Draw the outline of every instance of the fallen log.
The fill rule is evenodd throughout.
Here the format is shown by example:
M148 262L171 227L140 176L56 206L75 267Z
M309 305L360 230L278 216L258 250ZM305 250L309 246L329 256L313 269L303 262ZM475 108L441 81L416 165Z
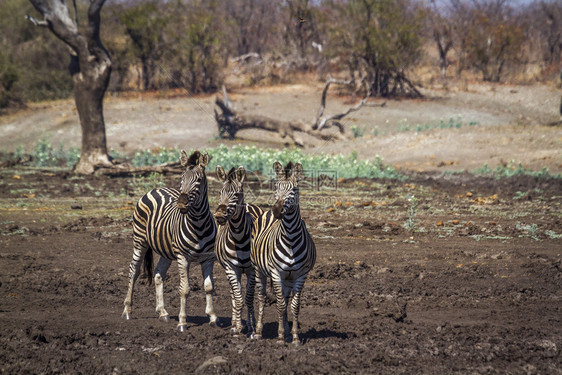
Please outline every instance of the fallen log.
M346 139L344 125L339 121L351 113L357 111L367 103L368 96L366 96L354 106L341 113L324 117L324 113L326 106L326 98L328 90L331 84L350 84L352 81L342 81L331 78L326 81L322 94L320 106L315 119L314 123L307 123L303 121L287 121L276 119L261 115L238 113L229 98L225 87L223 86L222 100L218 95L215 102L219 110L215 109L215 119L217 124L219 137L231 139L235 139L236 135L240 130L249 129L259 129L271 132L276 133L283 139L289 138L294 144L300 147L305 147L304 141L300 133L307 134L317 139L328 141L333 140L341 140ZM338 132L325 132L325 130L333 127L337 128Z
M175 161L153 166L145 166L135 167L128 163L123 163L115 164L110 167L100 167L95 170L94 174L98 175L102 175L110 177L129 177L134 175L137 176L145 176L152 173L173 174L181 174L184 170L179 161Z

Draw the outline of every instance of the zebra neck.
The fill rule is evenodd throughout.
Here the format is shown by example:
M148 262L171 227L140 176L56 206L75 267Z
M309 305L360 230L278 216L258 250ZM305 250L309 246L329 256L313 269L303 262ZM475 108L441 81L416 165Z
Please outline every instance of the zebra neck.
M205 218L210 214L209 203L208 205L207 193L200 195L199 201L194 203L193 205L189 206L187 214L185 215L185 219L189 221L199 221Z
M246 216L246 204L238 204L235 212L230 219L228 223L229 230L234 238L238 238L241 239L245 238L250 227L249 225L246 225L248 221Z
M290 242L294 242L299 241L299 237L302 227L302 221L300 213L300 208L298 205L294 212L284 215L281 221L281 225L285 236Z

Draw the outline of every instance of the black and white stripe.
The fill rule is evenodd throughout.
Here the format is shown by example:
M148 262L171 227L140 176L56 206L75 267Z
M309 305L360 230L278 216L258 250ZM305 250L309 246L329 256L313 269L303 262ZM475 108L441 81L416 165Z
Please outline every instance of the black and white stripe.
M245 302L248 311L247 322L248 334L251 334L255 326L254 303L255 279L255 272L250 260L250 246L251 228L255 219L264 212L255 205L245 203L243 185L246 173L243 167L233 168L227 174L222 167L218 166L216 171L219 178L224 183L220 193L219 205L214 215L218 224L217 236L215 245L217 258L225 270L230 286L232 305L232 332L238 334L242 332L243 328L241 316L243 307L242 284L242 275L246 274L246 283Z
M276 184L276 202L271 210L264 213L254 224L252 229L251 252L251 260L256 269L258 289L258 316L257 320L255 338L261 338L263 326L263 313L266 295L266 284L267 278L271 278L276 298L276 304L278 312L278 337L280 341L284 341L284 333L288 330L287 307L291 293L293 297L290 306L293 316L292 335L294 344L299 344L298 331L298 318L302 291L308 272L313 268L316 257L316 251L315 246L300 215L298 182L302 175L302 165L298 162L295 166L291 162L284 168L279 162L275 162L274 167L278 180Z
M177 260L180 274L180 308L178 328L182 331L186 328L186 301L190 290L189 283L189 268L192 261L201 264L206 296L206 312L210 317L211 324L216 324L217 317L214 311L212 296L213 288L213 266L216 258L214 248L216 233L216 225L209 208L205 170L209 158L207 154L202 155L197 150L190 157L182 150L181 165L186 168L182 176L180 189L166 188L154 189L142 197L137 204L133 219L133 239L134 249L133 258L129 268L129 285L122 316L125 320L130 318L134 285L139 274L142 261L148 274L149 284L152 280L153 251L161 256L154 272L154 280L156 288L156 310L162 320L168 320L168 314L164 307L163 286L167 271L173 260Z

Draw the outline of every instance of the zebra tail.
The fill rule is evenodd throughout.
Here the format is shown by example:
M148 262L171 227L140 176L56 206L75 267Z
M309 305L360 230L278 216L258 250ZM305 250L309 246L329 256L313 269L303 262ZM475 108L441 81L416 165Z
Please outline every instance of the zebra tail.
M153 280L153 252L152 248L148 247L147 251L145 252L144 259L143 263L144 271L148 278L148 285L151 285Z

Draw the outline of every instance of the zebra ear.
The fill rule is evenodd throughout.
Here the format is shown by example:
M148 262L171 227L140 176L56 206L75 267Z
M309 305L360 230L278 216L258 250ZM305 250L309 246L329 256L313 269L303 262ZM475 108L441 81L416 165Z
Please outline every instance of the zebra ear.
M243 166L240 166L236 171L236 177L239 182L243 183L243 180L244 182L246 176L246 172Z
M216 169L217 176L220 180L224 182L226 179L226 174L222 166L218 165Z
M298 180L302 179L303 175L303 171L302 164L300 163L296 163L293 169L293 176Z
M182 167L185 167L188 163L189 158L187 154L184 150L181 150L180 161Z
M276 161L273 165L273 168L279 180L283 179L286 177L284 168L280 162Z
M198 164L204 168L207 166L210 160L208 153L204 153L206 154L202 154L199 158Z

